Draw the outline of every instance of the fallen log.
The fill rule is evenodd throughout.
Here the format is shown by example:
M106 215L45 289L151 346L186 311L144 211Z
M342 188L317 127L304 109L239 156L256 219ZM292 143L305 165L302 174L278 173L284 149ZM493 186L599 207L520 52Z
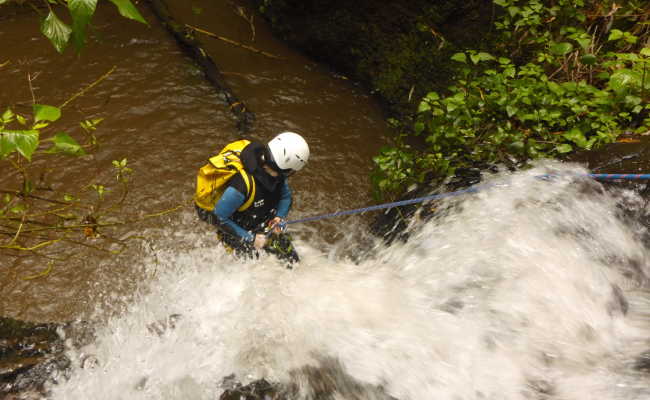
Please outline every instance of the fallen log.
M255 118L254 113L247 109L244 103L236 97L225 81L220 71L208 53L203 49L201 44L194 36L194 31L183 24L178 22L170 15L169 10L164 0L148 0L147 2L154 13L168 31L176 40L184 51L197 62L202 69L206 77L220 93L224 95L227 104L238 120L237 125L238 130L243 134L250 132Z

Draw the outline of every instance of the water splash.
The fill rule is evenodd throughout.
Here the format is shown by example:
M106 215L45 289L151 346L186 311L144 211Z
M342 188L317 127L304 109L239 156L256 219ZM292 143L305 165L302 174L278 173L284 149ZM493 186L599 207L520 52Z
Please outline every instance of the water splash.
M51 387L53 399L216 399L222 393L221 378L232 374L245 383L262 377L275 382L294 382L297 397L312 398L318 391L304 374L322 368L337 368L349 378L348 383L331 379L333 398L464 399L650 399L648 379L633 368L634 359L646 349L650 338L647 251L643 244L645 229L630 216L645 214L644 203L630 191L605 192L598 183L574 176L542 181L535 177L551 171L584 172L576 168L547 163L527 172L489 178L494 185L488 190L436 204L437 217L415 224L409 241L386 248L377 243L372 256L356 264L343 257L331 257L306 242L296 242L303 260L297 269L288 270L270 257L255 262L233 261L223 250L189 232L184 235L195 247L176 252L156 251L144 263L157 277L129 302L128 310L108 320L97 333L97 342L69 353L74 361L92 353L98 364L93 368L76 366L69 380ZM168 317L173 314L181 315L170 328ZM168 321L157 328L152 330L152 321Z

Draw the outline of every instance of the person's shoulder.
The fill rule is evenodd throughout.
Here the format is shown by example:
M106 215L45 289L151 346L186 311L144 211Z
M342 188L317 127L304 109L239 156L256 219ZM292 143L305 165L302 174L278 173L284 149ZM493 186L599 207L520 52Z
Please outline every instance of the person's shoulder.
M246 195L247 191L247 188L241 173L236 173L229 181L227 186L232 187L241 193L245 195Z

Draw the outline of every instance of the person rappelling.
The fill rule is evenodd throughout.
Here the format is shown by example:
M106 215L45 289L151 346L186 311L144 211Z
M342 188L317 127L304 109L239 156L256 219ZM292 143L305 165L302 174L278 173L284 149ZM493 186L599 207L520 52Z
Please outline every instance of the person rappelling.
M210 158L207 163L199 169L194 200L198 216L201 220L216 226L218 238L228 250L241 257L258 257L260 249L275 255L280 259L292 264L299 261L299 257L291 242L291 237L283 231L286 226L286 219L292 204L292 193L287 179L306 165L310 154L308 144L302 136L293 132L283 132L276 136L266 144L248 140L238 140L227 145L216 155Z

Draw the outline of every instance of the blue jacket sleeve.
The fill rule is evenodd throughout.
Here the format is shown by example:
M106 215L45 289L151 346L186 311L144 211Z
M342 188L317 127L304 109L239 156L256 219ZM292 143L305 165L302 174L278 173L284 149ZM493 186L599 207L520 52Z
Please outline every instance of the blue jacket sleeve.
M291 190L288 184L286 179L282 182L281 192L281 196L280 200L278 204L277 212L277 216L283 219L287 218L292 202L292 195Z
M250 242L254 241L254 236L232 220L231 217L244 202L245 198L244 194L232 187L228 187L215 206L213 213L217 218L221 226L222 226L228 231L234 233L245 241Z

